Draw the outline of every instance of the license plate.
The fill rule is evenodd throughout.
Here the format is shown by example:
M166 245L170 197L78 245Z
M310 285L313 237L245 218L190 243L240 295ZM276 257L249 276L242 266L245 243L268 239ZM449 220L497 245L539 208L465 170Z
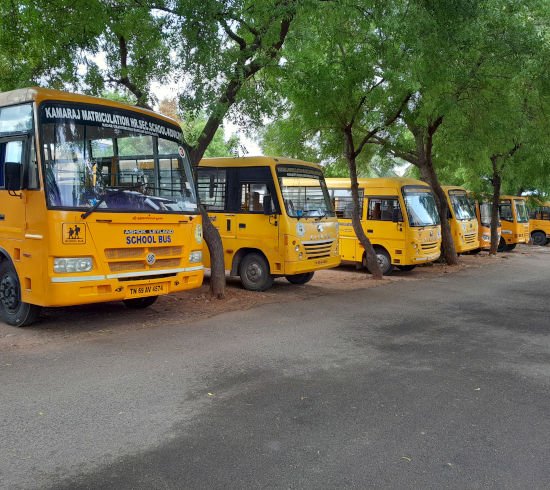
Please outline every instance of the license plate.
M143 285L135 286L129 286L127 290L128 290L128 295L132 297L137 296L141 296L156 295L164 293L167 291L166 285L162 283L162 284Z

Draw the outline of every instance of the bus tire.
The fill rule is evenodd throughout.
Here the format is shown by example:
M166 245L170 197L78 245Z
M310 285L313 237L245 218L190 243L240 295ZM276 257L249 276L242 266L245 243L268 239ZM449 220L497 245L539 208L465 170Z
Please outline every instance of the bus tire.
M511 245L506 245L505 251L507 252L511 252L512 251L516 248L516 244L509 244Z
M505 239L502 237L501 236L497 249L498 252L502 252L506 251L507 245Z
M41 307L27 303L21 301L21 292L20 283L16 271L8 261L4 260L0 265L0 318L6 323L13 326L20 327L27 326L35 322L39 315Z
M286 278L288 282L293 283L291 284L302 285L308 283L313 277L314 276L314 272L310 272L306 273L296 274L290 275L286 275L285 278Z
M130 309L143 309L148 307L155 303L159 296L149 296L147 297L135 298L123 300L125 306Z
M239 273L243 287L248 290L253 291L264 291L270 288L273 283L273 276L271 275L269 265L266 259L261 255L257 253L248 253L241 261L239 265Z
M391 258L387 251L381 248L375 248L375 252L377 256L378 263L383 275L387 276L391 274L393 270L393 266L391 262Z
M416 268L416 265L412 264L413 265L397 265L397 267L399 270L408 272L411 271Z
M534 245L541 246L542 246L546 245L547 241L546 234L543 232L539 231L535 231L531 233L532 240Z

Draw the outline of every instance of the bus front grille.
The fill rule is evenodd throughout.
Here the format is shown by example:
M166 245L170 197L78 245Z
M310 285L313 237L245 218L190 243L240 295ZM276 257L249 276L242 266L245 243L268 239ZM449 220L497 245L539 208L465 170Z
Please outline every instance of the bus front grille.
M132 248L113 248L105 249L105 255L108 260L125 259L136 258L140 259L146 256L147 253L154 253L157 257L176 256L181 256L183 252L183 247L179 246L168 246L166 247L152 247L144 248L146 247Z
M175 268L181 267L183 251L183 247L179 246L169 246L165 247L150 247L128 248L117 248L105 249L105 253L110 271L113 273L160 270ZM155 260L153 264L149 265L146 260L149 254L155 254Z
M181 263L181 258L172 258L170 259L158 259L153 265L149 265L144 261L130 261L110 262L109 267L111 272L128 272L133 271L156 270L175 268L179 267Z
M426 242L421 244L421 247L422 251L427 252L429 252L437 250L438 246L438 242L437 241L435 242Z
M334 240L321 240L323 241L302 242L306 252L306 259L315 259L320 258L329 257Z
M477 233L472 233L468 234L465 234L464 237L464 241L469 244L474 244L477 239Z

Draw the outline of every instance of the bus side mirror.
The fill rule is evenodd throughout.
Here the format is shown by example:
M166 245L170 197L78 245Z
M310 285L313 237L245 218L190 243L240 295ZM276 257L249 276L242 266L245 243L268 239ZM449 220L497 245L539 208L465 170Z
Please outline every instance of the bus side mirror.
M263 198L263 211L265 215L271 215L273 214L272 201L271 196L269 195L264 195Z
M5 182L5 186L6 190L11 191L19 191L23 188L22 183L22 166L20 162L5 162L4 167Z
M394 208L392 212L392 221L395 223L402 222L403 220L401 209L397 208Z

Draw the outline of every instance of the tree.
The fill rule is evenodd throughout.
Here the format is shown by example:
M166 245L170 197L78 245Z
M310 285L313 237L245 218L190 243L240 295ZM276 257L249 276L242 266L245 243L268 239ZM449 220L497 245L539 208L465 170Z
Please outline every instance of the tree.
M329 160L339 173L344 171L340 163L343 156L350 177L353 205L352 222L355 233L365 250L367 265L374 278L382 277L376 254L360 223L360 208L357 177L359 162L363 168L372 155L370 144L377 134L385 130L395 122L409 100L410 94L400 82L399 76L388 67L388 61L401 57L398 47L387 41L386 36L378 27L378 22L393 7L376 8L368 3L360 7L352 1L341 1L336 4L328 3L319 6L314 17L302 20L289 37L284 49L285 64L281 66L272 83L276 86L281 102L281 110L276 120L264 134L264 147L281 149L300 158L318 160Z

